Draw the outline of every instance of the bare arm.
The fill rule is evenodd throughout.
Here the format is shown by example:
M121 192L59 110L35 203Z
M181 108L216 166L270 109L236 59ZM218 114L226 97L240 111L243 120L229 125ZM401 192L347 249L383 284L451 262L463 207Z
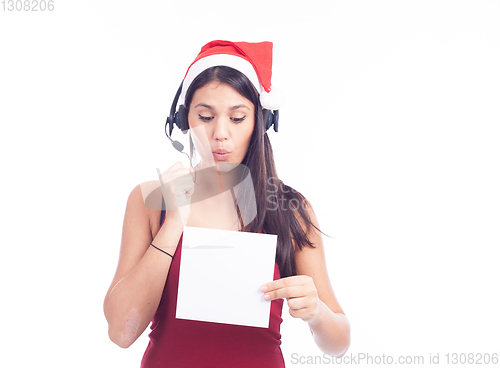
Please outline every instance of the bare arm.
M305 247L301 250L296 252L296 262L298 274L310 277L317 291L317 297L316 312L313 317L307 320L317 346L324 352L337 356L341 356L348 350L350 343L350 324L335 295L329 279L325 258L323 242L321 235L317 230L311 227L308 236L316 248ZM313 209L309 208L311 219L314 224L319 227Z
M150 246L151 243L173 255L177 246L183 227L180 219L173 216L167 216L164 224L153 239L151 234L150 219L151 210L145 206L140 186L136 186L130 195L127 204L123 228L122 239L119 261L116 273L104 301L104 311L108 324L108 333L111 340L122 348L127 348L140 336L150 323L158 307L171 262L171 257Z
M298 276L287 277L265 284L262 291L267 293L263 298L270 301L279 298L286 298L289 308L290 315L295 318L300 318L307 322L318 347L325 353L340 357L348 350L350 343L350 327L349 322L336 298L329 280L321 235L318 231L311 227L308 236L315 248L306 246L301 250L296 250L295 257ZM318 226L314 213L310 207L311 222Z

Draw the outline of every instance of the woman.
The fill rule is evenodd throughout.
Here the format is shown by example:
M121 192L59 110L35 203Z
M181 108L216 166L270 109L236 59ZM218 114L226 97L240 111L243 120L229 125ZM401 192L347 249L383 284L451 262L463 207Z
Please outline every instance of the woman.
M200 162L193 171L178 163L161 175L163 198L166 204L165 212L144 205L150 190L148 185L140 185L131 192L126 208L119 264L104 303L104 311L109 324L109 335L112 341L125 348L131 345L143 332L152 320L149 344L142 362L142 367L284 367L279 330L283 300L287 300L291 317L300 318L308 324L317 345L325 353L340 356L347 350L350 342L349 323L334 294L328 278L321 236L316 219L310 205L303 196L277 179L272 150L266 131L277 119L266 110L272 107L270 89L272 54L272 43L255 43L214 41L204 46L185 76L180 94L177 124L183 130L190 129ZM175 312L183 225L201 227L278 234L278 239L274 279L262 286L263 298L272 302L269 329L176 319ZM223 176L237 182L235 166L249 168L254 197L242 190L238 192L220 190ZM244 215L251 203L257 209L248 222ZM211 180L210 169L219 179Z

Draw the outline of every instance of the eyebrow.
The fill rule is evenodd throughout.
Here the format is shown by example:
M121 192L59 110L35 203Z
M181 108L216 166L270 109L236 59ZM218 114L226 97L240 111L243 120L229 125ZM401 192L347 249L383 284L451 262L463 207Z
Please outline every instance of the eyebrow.
M233 106L229 109L232 110L236 110L240 108L245 108L249 110L251 110L245 105L242 104L240 105Z
M212 110L214 110L214 107L210 105L202 103L200 103L196 105L195 108L199 107L203 107ZM241 105L236 105L229 108L231 110L236 110L241 108L245 108L249 110L250 110L246 105L240 104Z
M201 103L199 105L198 103L195 107L195 108L199 107L203 107L207 108L211 110L213 110L213 107L210 105L205 104Z

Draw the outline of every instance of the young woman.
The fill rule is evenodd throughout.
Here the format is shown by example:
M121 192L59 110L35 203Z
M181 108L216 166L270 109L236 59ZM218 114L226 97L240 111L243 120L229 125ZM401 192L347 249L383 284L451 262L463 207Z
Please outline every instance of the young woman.
M256 43L214 41L204 46L185 76L179 99L179 120L175 123L184 130L189 128L200 162L193 171L178 163L161 175L162 194L167 210L156 210L145 204L152 183L140 185L133 189L128 200L125 214L121 250L117 270L104 302L104 312L109 324L109 335L112 341L124 348L130 346L143 332L151 322L150 342L143 358L142 367L285 367L280 347L280 328L283 300L287 301L290 315L307 323L318 347L325 353L341 357L351 344L349 323L334 294L328 277L321 235L315 215L310 205L302 195L277 179L272 150L266 131L277 119L267 109L272 107L270 89L272 54L272 44L268 42ZM175 313L183 229L184 225L200 227L273 234L278 235L274 279L262 286L262 297L272 302L269 328L262 328L177 319ZM238 165L249 169L255 195L239 201L246 194L220 190L221 176L236 172ZM251 201L256 210L250 222L243 220L245 208ZM220 180L211 180L210 169Z

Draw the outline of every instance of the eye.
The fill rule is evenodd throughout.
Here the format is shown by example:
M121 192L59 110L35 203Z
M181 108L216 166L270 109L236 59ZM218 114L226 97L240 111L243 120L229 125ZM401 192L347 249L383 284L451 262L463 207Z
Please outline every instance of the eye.
M233 122L238 123L240 123L246 119L246 115L240 118L230 118Z
M208 122L212 120L213 118L214 117L209 117L203 116L199 114L197 115L199 115L199 119L205 122Z

